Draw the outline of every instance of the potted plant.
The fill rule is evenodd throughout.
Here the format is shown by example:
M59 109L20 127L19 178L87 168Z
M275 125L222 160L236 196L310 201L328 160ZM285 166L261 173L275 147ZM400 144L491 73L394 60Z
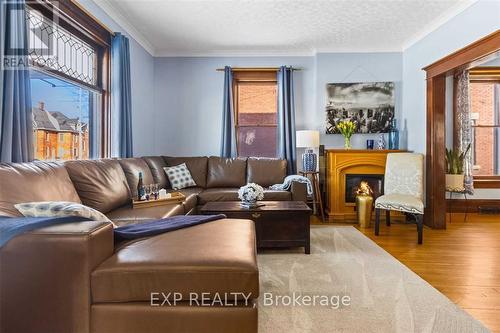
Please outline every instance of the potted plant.
M350 140L351 136L355 133L356 129L356 125L353 121L347 120L349 121L343 121L338 123L336 126L339 131L344 137L345 142L344 147L346 149L351 149L351 145Z
M464 191L464 175L463 171L465 158L470 148L470 143L465 152L460 153L460 151L453 149L446 149L446 174L445 179L446 185L446 190L459 192Z

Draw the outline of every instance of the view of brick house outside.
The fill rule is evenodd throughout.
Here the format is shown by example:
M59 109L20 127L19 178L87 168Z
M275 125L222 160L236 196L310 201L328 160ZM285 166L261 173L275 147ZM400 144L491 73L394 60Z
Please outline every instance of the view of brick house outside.
M66 81L61 80L42 73L33 71L31 77L32 103L34 139L34 158L38 160L59 160L88 159L90 155L90 130L89 125L92 93L87 90Z
M475 127L474 130L473 150L474 162L474 175L499 175L499 160L500 156L499 151L499 132L500 128L484 127ZM485 82L474 82L470 84L471 111L474 119L474 125L482 125L491 126L500 124L499 120L500 116L499 114L500 107L494 103L499 103L498 96L495 99L495 90L499 91L495 86L499 84Z
M244 82L238 84L238 105L237 126L238 156L272 157L276 157L277 153L277 148L276 144L277 138L277 87L276 83L270 82Z

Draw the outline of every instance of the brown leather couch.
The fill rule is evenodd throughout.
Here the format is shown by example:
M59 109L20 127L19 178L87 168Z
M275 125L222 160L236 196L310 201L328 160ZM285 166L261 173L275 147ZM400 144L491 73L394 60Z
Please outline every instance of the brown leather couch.
M257 300L259 293L258 267L256 261L255 234L253 222L248 220L223 219L185 229L120 244L114 244L112 225L100 222L82 222L42 228L16 237L0 248L0 332L251 332L257 332ZM64 164L43 162L20 164L0 164L0 216L20 216L13 204L34 201L65 201L80 202L101 211L118 224L136 223L176 215L194 213L199 205L211 200L237 200L237 189L247 182L256 182L264 186L281 182L285 176L286 162L266 159L223 159L216 157L167 157L156 156L119 160L72 161ZM159 182L164 188L171 188L162 167L182 163L187 164L198 187L181 190L187 195L184 203L132 210L130 203L138 180L138 172L143 172L145 183ZM265 195L268 200L305 200L306 190L304 184L294 184L291 191L267 191ZM232 293L243 293L250 296L247 302L240 297L233 306L204 306L192 298L206 296L207 302ZM155 297L160 300L152 304L151 292L175 294L175 306L154 306L165 300L162 295ZM166 297L172 305L173 297Z

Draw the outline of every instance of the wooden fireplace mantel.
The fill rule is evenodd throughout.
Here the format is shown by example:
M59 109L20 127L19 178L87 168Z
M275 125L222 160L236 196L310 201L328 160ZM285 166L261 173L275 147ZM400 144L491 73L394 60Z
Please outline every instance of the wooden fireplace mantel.
M342 149L325 149L326 159L326 185L327 189L326 194L327 212L329 221L340 222L348 222L356 220L355 203L345 202L346 179L346 175L351 174L384 175L387 156L388 153L406 152L403 150L368 150L352 149L348 150Z
M352 153L361 154L378 154L382 153L386 154L388 153L407 152L404 150L391 150L383 149L385 150L375 149L370 150L366 149L325 149L325 152L328 153L349 154L354 154Z

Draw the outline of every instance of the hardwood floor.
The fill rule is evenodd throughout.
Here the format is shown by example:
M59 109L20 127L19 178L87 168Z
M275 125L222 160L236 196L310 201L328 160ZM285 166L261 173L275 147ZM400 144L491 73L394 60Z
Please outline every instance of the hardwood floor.
M487 215L469 214L464 224L462 214L454 213L451 222L447 224L447 230L436 230L424 227L424 245L417 245L417 233L415 224L409 224L393 223L389 228L382 222L379 236L375 236L373 229L359 229L363 233L458 305L477 319L494 332L500 332L500 215ZM322 223L314 216L311 222L316 225Z

